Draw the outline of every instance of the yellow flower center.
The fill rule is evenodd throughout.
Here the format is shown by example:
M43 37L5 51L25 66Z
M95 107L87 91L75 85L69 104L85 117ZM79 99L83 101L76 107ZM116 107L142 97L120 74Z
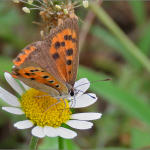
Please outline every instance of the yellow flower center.
M29 89L31 90L26 91L26 93L22 95L21 100L22 98L22 107L24 111L27 118L32 121L35 125L42 126L48 126L57 127L61 126L62 123L66 123L70 118L71 113L68 101L65 99L65 103L64 102L62 98L58 104L58 100L49 96L43 96L49 94L33 89ZM65 104L66 103L66 106L65 108Z

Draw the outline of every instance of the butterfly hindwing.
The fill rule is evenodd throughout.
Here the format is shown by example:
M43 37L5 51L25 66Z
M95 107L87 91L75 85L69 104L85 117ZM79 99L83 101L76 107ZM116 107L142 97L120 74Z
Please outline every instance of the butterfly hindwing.
M23 63L19 66L14 67L12 70L13 71L12 75L13 77L18 79L22 81L27 85L31 87L42 91L45 92L49 93L51 89L55 89L52 91L58 91L54 93L60 92L59 93L58 95L62 95L62 93L67 94L68 94L68 92L67 88L64 84L51 74L49 73L44 69L35 63L28 61Z

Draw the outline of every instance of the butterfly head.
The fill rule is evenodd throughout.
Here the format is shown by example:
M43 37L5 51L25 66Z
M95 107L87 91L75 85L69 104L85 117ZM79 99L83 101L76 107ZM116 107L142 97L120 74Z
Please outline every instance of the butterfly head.
M73 88L69 91L69 95L72 96L76 95L75 94L75 92Z

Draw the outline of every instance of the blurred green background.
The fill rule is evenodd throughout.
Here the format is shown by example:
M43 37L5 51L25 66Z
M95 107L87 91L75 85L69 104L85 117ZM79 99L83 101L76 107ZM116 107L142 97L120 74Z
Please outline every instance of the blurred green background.
M86 9L82 7L76 9L76 15L79 16L83 23L80 20L80 64L78 74L78 79L81 78L86 77L91 81L109 78L113 80L105 82L103 81L92 83L88 92L96 93L99 98L95 104L86 108L79 109L75 109L76 112L99 112L103 114L101 119L93 121L94 125L92 129L79 131L80 130L74 130L79 134L74 140L65 140L67 149L88 149L111 148L118 149L135 148L150 149L150 76L150 63L149 59L150 53L150 1L105 1L96 3L92 2L91 3L90 7ZM12 65L13 65L12 61L25 46L40 39L40 32L43 28L42 27L32 23L32 21L42 22L38 10L34 10L29 14L24 13L21 8L25 6L24 2L17 4L10 1L0 1L0 85L7 90L15 95L17 95L8 84L4 78L4 74L3 70L11 71ZM24 149L29 147L31 136L31 129L23 130L18 130L12 126L16 122L23 119L23 117L7 113L6 111L0 110L0 149ZM38 149L57 149L57 138L50 138L46 137L39 140ZM0 100L0 106L10 106L1 100Z

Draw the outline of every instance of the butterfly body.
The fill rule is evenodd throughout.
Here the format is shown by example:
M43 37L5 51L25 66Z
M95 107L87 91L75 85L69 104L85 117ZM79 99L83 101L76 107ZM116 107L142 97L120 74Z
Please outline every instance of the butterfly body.
M25 47L22 51L13 62L14 62L15 66L12 70L12 75L13 77L18 79L25 83L27 85L38 90L48 93L53 97L66 97L73 89L74 84L76 79L78 64L78 59L79 54L78 49L79 37L79 29L78 22L77 18L68 18L60 25L55 28L56 29L51 30L50 34L46 36L44 40L35 42Z

